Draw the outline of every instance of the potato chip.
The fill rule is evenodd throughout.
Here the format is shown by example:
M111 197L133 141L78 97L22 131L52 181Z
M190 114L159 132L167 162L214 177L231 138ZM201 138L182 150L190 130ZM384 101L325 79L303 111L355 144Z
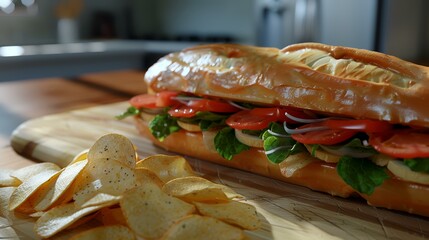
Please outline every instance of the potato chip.
M9 218L10 213L9 208L9 201L12 194L15 190L17 188L13 187L3 187L1 188L0 189L0 216L2 216L8 218Z
M32 196L32 194L36 193L39 188L43 189L43 185L47 185L51 184L51 181L55 181L58 177L62 171L48 170L49 171L44 171L29 178L16 188L12 195L10 199L9 206L9 210L14 210L19 207L28 199ZM25 206L18 211L30 213L35 211L31 208L33 207Z
M144 238L160 238L174 222L183 217L190 214L195 211L195 207L191 204L185 202L173 197L169 196L161 191L161 189L155 184L148 183L137 187L124 193L123 197L120 201L121 208L130 228L138 235Z
M57 172L61 170L61 168L57 165L53 163L49 162L44 162L46 163L40 163L21 168L10 173L10 176L18 179L22 182L26 181L26 180L35 175L40 174L46 172L46 173Z
M33 218L37 218L41 217L44 213L45 212L42 212L38 211L40 212L35 212L28 215L28 216Z
M83 207L88 207L98 205L113 204L111 205L119 203L119 200L123 197L121 196L115 196L104 193L98 193L92 198L87 201L80 206Z
M185 158L177 156L155 155L136 162L137 154L133 145L127 138L117 134L109 134L100 138L91 148L76 155L72 162L62 169L52 163L44 163L14 171L10 174L4 170L0 180L18 186L0 188L0 213L18 224L22 221L36 221L34 225L35 232L42 238L56 238L67 239L71 236L75 239L134 239L138 236L145 239L158 239L164 236L167 240L176 237L180 239L192 239L196 238L209 239L239 239L243 237L242 229L237 228L254 229L261 224L253 206L244 203L232 202L232 198L243 197L228 187L196 176Z
M158 154L160 155L153 155L141 160L136 163L136 168L146 168L154 172L163 182L167 182L172 179L181 177L190 176L194 176L196 175L189 164L186 159L180 156L173 156Z
M244 199L244 196L238 193L229 187L225 185L219 184L224 192L230 200L231 199Z
M86 149L82 151L75 156L69 164L70 165L71 165L77 162L87 159L87 154L88 156L89 149Z
M261 225L261 222L257 214L256 208L252 205L241 202L235 201L230 201L226 203L209 204L205 203L199 203L195 202L194 204L202 215L209 216L240 227L245 229L252 230L258 229Z
M31 239L38 239L37 235L36 235L32 229L32 219L25 219L27 220L17 219L18 220L12 222L6 218L0 217L0 239L8 240Z
M0 170L0 187L4 187L17 186L22 183L21 182L19 179L18 179L14 177L10 176L11 170L1 169Z
M121 135L117 134L107 134L98 139L90 149L88 153L88 161L96 161L99 159L106 159L112 161L117 161L130 168L135 168L137 158L137 154L131 141L127 138Z
M135 169L136 180L138 183L139 184L154 183L160 187L164 186L164 182L154 173L148 169L146 168L137 168L139 169Z
M87 230L72 237L70 240L99 240L97 239L103 240L107 239L124 240L129 240L136 239L136 238L133 232L128 228L124 226L118 225L111 225L109 226L103 226Z
M29 223L35 221L27 216L27 215L19 213L15 211L9 211L8 207L9 199L13 192L17 188L13 187L2 187L0 190L0 220L4 221L7 225L0 223L0 239L5 236L5 235L2 235L2 229L7 226L13 226L14 231L19 228L20 231L26 229L31 231L32 229L28 229ZM36 235L32 232L26 235L30 236ZM13 235L6 235L10 237L11 240Z
M76 221L65 229L57 233L52 237L47 239L52 240L68 240L75 235L87 230L101 226L99 221L95 220L95 219L98 215L99 210L93 213L83 217ZM30 239L40 239L40 237L36 235L35 231L33 229L33 231L36 236L36 237Z
M99 211L97 211L95 212L90 214L82 217L77 220L67 227L67 230L79 229L82 225L85 225L95 218L99 213Z
M105 207L112 205L114 203L110 203L102 205L97 205L84 208L79 207L72 202L67 204L57 206L51 209L46 212L36 221L35 226L35 231L40 237L47 238L52 236L64 229L70 226L81 218Z
M244 235L242 230L236 227L232 226L217 219L209 217L197 215L192 215L185 217L173 225L168 231L161 239L166 240L187 240L191 239L220 240L232 240L243 239Z
M5 218L0 216L0 238L3 239L21 239L19 234L10 224L8 220L8 219Z
M97 217L98 220L104 224L102 225L118 225L116 224L123 225L127 225L127 223L122 211L120 207L115 207L111 208L105 208L101 209Z
M201 177L193 176L177 178L168 182L163 186L162 190L166 193L173 196L180 198L188 202L196 201L199 202L228 202L230 198L237 196L238 194L231 189L226 186L219 184L214 183L208 180Z
M106 159L100 159L97 161L89 161L82 172L82 174L78 177L76 189L73 198L77 205L81 205L98 193L105 193L116 196L120 195L125 191L137 185L134 170L124 165L119 162Z
M31 201L33 206L36 211L43 211L47 209L58 200L67 189L71 186L73 182L86 165L88 161L84 159L83 161L79 161L68 166L64 168L58 177L54 181L50 181L49 180L50 184L43 184L43 190L39 189L36 197L31 197ZM71 194L69 199L62 198L61 201L67 201L71 199Z
M219 188L208 187L202 188L197 187L199 186L194 186L188 185L184 186L179 189L172 189L169 184L163 191L168 194L181 199L184 201L191 203L194 202L226 202L229 200L222 190Z

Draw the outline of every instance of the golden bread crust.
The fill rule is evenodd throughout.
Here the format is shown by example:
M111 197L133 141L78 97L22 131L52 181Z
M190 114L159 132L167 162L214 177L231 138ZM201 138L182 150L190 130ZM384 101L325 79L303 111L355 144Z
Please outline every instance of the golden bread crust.
M233 100L263 104L271 104L295 107L333 114L345 115L359 119L366 118L389 121L393 123L429 127L429 112L425 103L429 101L429 79L427 67L416 65L391 56L366 50L331 46L313 43L292 45L283 49L267 48L229 44L218 44L197 46L177 53L170 54L161 59L149 69L145 76L145 80L149 88L156 92L164 90L172 90Z
M429 202L426 200L429 195L429 186L426 186L403 181L392 176L388 179L380 186L376 188L373 194L369 195L363 194L359 194L344 182L337 173L335 164L328 163L318 160L298 170L290 177L283 176L280 171L279 165L270 163L261 149L252 148L235 156L229 161L223 158L218 154L209 150L203 143L203 138L201 133L195 132L187 132L183 130L172 134L162 142L159 141L152 136L146 122L139 117L135 117L135 124L139 132L145 137L150 139L154 144L166 150L184 155L250 172L285 182L303 186L315 190L328 193L335 196L347 197L359 195L373 206L404 211L429 217Z
M303 43L289 46L283 49L257 47L229 44L218 44L198 46L165 56L150 68L144 77L150 93L166 90L186 92L201 96L207 96L257 104L289 106L325 113L329 115L341 115L359 119L377 119L399 124L429 127L429 108L425 105L429 100L429 83L428 68L405 61L392 56L366 50L333 46L315 43ZM376 189L370 196L358 193L345 183L337 173L335 165L321 161L315 161L298 170L290 177L283 176L279 165L270 163L261 149L252 148L237 155L230 161L224 159L218 154L209 150L204 144L202 134L183 131L175 132L162 142L155 139L142 119L136 116L136 124L139 131L159 146L167 150L200 159L236 168L301 186L343 197L359 195L371 205L429 216L429 204L427 200L429 193L429 186L407 182L392 176Z

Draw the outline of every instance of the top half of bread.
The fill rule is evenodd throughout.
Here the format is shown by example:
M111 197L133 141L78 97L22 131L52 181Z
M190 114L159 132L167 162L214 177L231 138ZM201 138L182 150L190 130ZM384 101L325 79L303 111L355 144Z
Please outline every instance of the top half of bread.
M327 113L344 115L359 119L368 118L388 121L393 123L429 127L429 68L411 63L392 56L366 50L312 43L303 43L289 46L283 49L255 47L231 44L223 44L201 45L168 55L162 58L147 71L145 78L148 87L156 92L164 90L172 90L245 102L290 106Z

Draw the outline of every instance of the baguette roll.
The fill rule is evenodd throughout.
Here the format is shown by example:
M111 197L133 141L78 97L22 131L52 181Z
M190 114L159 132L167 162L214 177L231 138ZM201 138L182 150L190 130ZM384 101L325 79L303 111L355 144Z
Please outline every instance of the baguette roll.
M215 44L198 46L165 56L148 69L144 79L150 94L143 94L136 105L130 100L132 106L142 110L155 108L163 113L152 120L136 114L135 123L139 132L159 146L169 151L239 169L300 186L342 197L359 197L366 200L370 205L422 215L429 216L429 183L425 183L429 176L429 110L425 103L429 101L429 83L428 68L405 61L392 56L366 50L325 45L316 43L294 44L283 49L267 48L229 44ZM202 131L186 131L187 127L180 128L181 119ZM236 134L251 134L252 144L247 143ZM238 152L225 154L220 145Z
M370 195L362 194L358 193L343 181L338 175L334 164L321 161L317 159L303 168L299 169L290 177L285 177L281 172L279 165L270 163L266 158L263 150L255 148L243 152L237 155L230 161L226 160L215 152L211 151L203 144L202 133L189 132L182 130L171 135L162 142L153 137L149 130L147 122L136 116L135 123L138 131L144 136L152 140L154 144L166 150L188 156L226 166L250 172L289 183L307 187L313 190L324 192L332 195L346 198L349 197L359 196L366 200L368 204L376 207L380 207L408 212L429 217L429 205L427 201L429 194L429 186L420 184L403 181L393 176L376 189L374 193ZM313 158L310 154L306 153L306 158Z
M253 103L288 106L358 118L366 118L389 121L393 123L429 127L429 111L424 103L429 102L429 82L428 69L384 54L364 50L310 43L293 45L280 50L273 48L263 48L235 45L209 45L199 46L176 53L169 54L148 70L144 78L149 88L157 92L167 89L171 90Z

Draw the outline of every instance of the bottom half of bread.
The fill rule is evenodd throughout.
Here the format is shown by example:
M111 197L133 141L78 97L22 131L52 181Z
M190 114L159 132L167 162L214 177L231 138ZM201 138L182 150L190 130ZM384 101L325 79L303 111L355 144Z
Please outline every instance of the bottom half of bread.
M429 216L429 186L403 181L393 176L385 181L382 185L376 188L373 194L369 195L358 193L343 181L336 171L336 164L326 162L319 160L315 161L296 171L291 177L287 177L282 174L278 164L274 164L268 161L263 149L253 148L234 156L232 160L226 160L217 153L209 150L204 143L202 134L198 132L189 132L181 130L170 135L165 140L161 142L153 137L145 121L136 117L135 121L137 128L141 134L148 138L156 145L166 150L203 160L235 168L257 174L285 182L307 187L313 190L329 193L329 194L342 197L359 196L366 200L369 205L402 211L425 216Z

